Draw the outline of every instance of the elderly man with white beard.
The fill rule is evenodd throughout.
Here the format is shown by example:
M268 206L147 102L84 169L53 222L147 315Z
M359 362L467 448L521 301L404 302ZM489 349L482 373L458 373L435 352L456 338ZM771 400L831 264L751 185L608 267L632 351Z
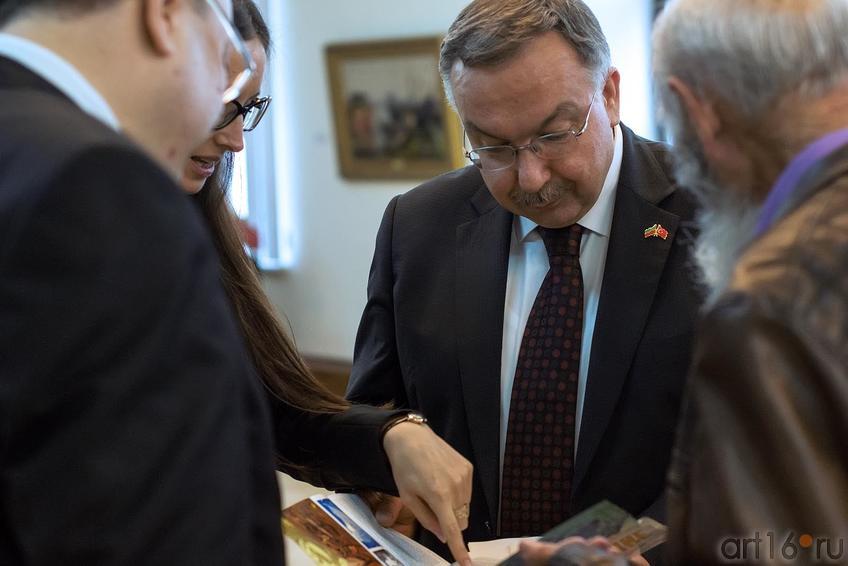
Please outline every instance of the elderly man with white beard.
M711 291L709 308L700 330L686 408L669 477L670 549L674 564L702 564L732 561L773 563L848 560L848 407L848 59L848 3L844 0L681 0L671 3L660 18L654 35L654 73L665 123L677 142L678 180L693 191L702 205L697 259Z
M705 316L701 323L685 409L669 477L669 555L673 564L840 562L848 560L848 346L848 2L844 0L679 0L668 3L654 32L654 72L662 119L676 142L677 178L702 203L697 261L710 292ZM523 549L528 563L542 563L563 549L535 544Z

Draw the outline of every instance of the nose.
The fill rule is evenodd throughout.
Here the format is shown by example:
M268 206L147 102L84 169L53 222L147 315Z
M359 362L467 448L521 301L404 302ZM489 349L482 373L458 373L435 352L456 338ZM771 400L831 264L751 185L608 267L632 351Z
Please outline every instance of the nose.
M214 140L218 145L230 152L237 153L243 150L245 146L244 142L243 119L239 117L222 129L215 132Z
M519 186L524 192L534 193L539 191L547 184L551 177L551 175L548 162L537 155L532 149L528 147L517 153L516 158L515 166L517 173Z

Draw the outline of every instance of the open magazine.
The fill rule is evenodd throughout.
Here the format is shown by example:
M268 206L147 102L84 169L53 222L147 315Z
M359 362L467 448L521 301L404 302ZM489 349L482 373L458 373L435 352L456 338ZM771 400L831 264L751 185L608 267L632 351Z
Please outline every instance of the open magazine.
M415 541L393 530L380 526L367 504L356 494L334 494L313 496L283 510L283 525L285 535L294 542L319 566L344 564L360 566L441 566L450 564L441 557ZM517 551L519 539L504 539L482 543L470 543L469 550L475 565L494 566Z
M315 495L283 510L283 526L285 535L294 542L319 566L346 564L353 566L444 566L449 563L422 545L397 532L379 525L367 504L356 494ZM665 527L649 519L635 519L625 511L608 502L603 502L573 517L543 536L541 540L556 541L571 536L606 536L626 552L644 552L665 541ZM521 564L516 555L520 539L502 539L468 545L474 565L487 566Z

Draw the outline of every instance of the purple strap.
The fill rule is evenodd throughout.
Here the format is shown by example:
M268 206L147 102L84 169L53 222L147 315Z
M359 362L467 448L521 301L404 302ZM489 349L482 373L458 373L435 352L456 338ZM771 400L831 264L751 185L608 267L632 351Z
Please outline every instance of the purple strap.
M788 167L784 170L771 190L764 204L756 227L755 236L759 236L767 230L775 221L791 197L802 177L817 163L848 143L848 129L843 129L826 135L808 145L803 151L793 158Z

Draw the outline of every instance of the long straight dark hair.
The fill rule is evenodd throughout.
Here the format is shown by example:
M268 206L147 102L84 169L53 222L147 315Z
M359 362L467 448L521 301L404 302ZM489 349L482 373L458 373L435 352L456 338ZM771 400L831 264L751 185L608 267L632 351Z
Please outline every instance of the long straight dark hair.
M266 388L281 401L303 410L319 413L341 412L350 405L345 399L331 392L312 375L263 290L255 265L245 251L236 216L226 197L233 171L233 154L227 153L215 173L193 198L205 219L220 258L223 285L232 305L254 365ZM233 4L235 25L245 40L259 39L268 56L271 50L271 40L268 27L252 0L236 0Z

